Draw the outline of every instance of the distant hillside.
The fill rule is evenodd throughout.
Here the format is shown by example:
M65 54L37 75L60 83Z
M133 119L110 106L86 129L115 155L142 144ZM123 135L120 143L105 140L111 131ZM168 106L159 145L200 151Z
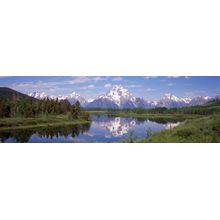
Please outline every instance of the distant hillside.
M36 101L38 100L34 98L19 92L9 88L5 87L0 87L0 100L5 100L6 102L6 100L10 101L21 100L31 100Z
M220 106L220 97L217 97L213 99L206 103L205 106Z

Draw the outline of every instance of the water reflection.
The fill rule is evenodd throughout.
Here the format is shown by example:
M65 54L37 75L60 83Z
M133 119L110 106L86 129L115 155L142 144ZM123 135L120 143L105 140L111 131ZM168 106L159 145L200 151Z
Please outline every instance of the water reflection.
M27 142L58 142L62 143L67 142L82 142L86 143L95 142L119 142L128 137L130 132L133 132L137 138L145 138L147 134L151 134L154 132L165 129L171 129L177 126L181 123L175 119L153 118L145 119L141 118L125 117L115 117L104 115L92 115L92 123L75 125L64 126L54 127L49 127L32 129L18 130L13 130L5 132L0 132L0 142L18 142L22 143Z
M114 119L110 120L107 122L100 122L100 126L107 129L111 134L111 135L115 137L119 137L123 136L123 135L128 133L130 129L136 125L136 121L133 119L128 118L126 119L119 117L115 117Z
M62 137L67 138L70 134L72 138L74 138L83 133L89 131L91 125L89 122L88 124L68 125L68 126L48 127L32 129L14 130L9 131L0 133L0 141L2 142L6 142L4 141L9 140L11 142L17 142L22 143L29 142L30 138L34 135L38 136L38 138L43 139L43 138L50 139Z
M150 118L148 119L140 117L141 118L125 117L115 117L103 115L96 115L91 119L96 123L98 123L98 126L104 128L109 131L110 134L114 137L121 137L129 133L129 132L134 130L134 134L141 126L145 125L147 131L151 130L156 127L156 128L167 129L171 129L179 125L180 123L177 119L167 118L169 119L163 118Z

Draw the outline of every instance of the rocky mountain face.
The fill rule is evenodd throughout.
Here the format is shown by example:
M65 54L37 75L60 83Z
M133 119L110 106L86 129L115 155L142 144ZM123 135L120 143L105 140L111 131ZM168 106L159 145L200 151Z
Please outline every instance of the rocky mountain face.
M108 92L91 101L87 101L84 97L74 92L69 95L63 96L62 95L58 96L48 96L45 92L40 92L42 93L36 92L31 93L28 95L37 99L43 99L47 98L54 99L58 98L58 100L68 99L71 104L74 104L78 100L83 107L90 108L99 108L103 109L105 108L120 109L131 108L129 109L136 108L151 108L160 107L173 108L177 108L196 105L201 105L207 103L211 98L207 96L200 96L192 98L187 97L185 98L180 98L174 95L169 93L164 95L160 100L156 101L148 101L142 98L136 97L130 93L127 89L124 88L120 85L116 85L111 88Z

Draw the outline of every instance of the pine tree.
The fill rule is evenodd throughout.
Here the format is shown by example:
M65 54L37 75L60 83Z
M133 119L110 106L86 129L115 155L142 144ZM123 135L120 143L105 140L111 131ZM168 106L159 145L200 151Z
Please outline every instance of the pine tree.
M67 99L63 100L60 101L61 113L65 114L69 112L71 109L71 105Z
M4 102L2 101L0 101L0 115L1 119L3 117L5 117L5 110L6 106Z
M76 112L76 116L78 119L81 113L80 102L77 100L75 104Z
M77 118L77 114L76 107L77 106L73 105L71 107L71 119L76 119Z

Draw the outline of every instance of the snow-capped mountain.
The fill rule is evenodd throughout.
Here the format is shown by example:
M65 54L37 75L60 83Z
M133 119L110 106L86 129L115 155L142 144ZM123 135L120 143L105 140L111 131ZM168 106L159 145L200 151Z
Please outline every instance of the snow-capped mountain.
M138 98L129 93L127 89L124 88L120 85L114 85L112 89L107 92L107 93L100 96L96 99L87 105L88 108L135 108L140 107L144 108L146 105L147 104L145 100L141 98Z
M169 94L165 94L163 98L160 100L158 102L156 106L159 107L175 108L186 107L186 106L201 105L207 103L211 98L207 96L202 96L191 98L179 98L176 96L172 94L168 93Z
M85 98L77 93L74 92L69 95L60 95L56 96L52 95L50 96L48 95L44 92L31 92L33 93L29 93L29 96L39 99L47 99L45 98L54 99L63 100L67 99L71 104L76 104L74 103L78 100L83 107L86 106L87 102Z
M195 105L200 105L204 104L210 100L211 98L207 96L202 96L191 98L188 97L184 98L180 98L174 95L169 93L165 94L163 98L157 101L148 101L141 98L136 97L129 93L127 89L124 88L120 85L116 85L109 91L105 94L100 96L92 102L88 103L87 107L90 108L121 108L119 109L128 108L151 108L160 107L173 108L177 108Z
M182 102L179 98L174 95L173 95L169 93L167 93L167 95L166 93L162 99L158 101L157 106L158 107L179 107L180 102Z
M46 99L48 97L46 93L44 92L31 92L33 93L29 93L28 95L37 99Z
M200 96L192 98L187 97L183 98L180 98L172 94L168 93L163 96L160 100L156 101L151 101L141 98L133 96L128 90L124 88L120 85L115 85L106 94L100 95L97 99L91 100L91 99L87 101L84 97L73 91L70 95L49 96L44 92L34 92L29 94L29 96L39 99L45 99L45 98L62 100L67 99L72 105L78 100L83 107L90 108L110 108L114 109L135 108L151 108L160 107L173 108L177 108L196 105L201 105L206 103L212 99L207 96Z
M82 106L86 106L87 102L87 100L82 96L75 92L72 92L67 98L71 104L76 104L74 103L78 100Z
M189 106L197 105L201 105L206 103L211 100L211 97L205 96L197 96L199 97L195 97L190 101Z
M157 106L158 107L177 108L182 107L184 106L187 106L191 101L191 99L187 98L179 98L176 96L172 94L168 93L167 95L166 93L162 99L158 101Z

